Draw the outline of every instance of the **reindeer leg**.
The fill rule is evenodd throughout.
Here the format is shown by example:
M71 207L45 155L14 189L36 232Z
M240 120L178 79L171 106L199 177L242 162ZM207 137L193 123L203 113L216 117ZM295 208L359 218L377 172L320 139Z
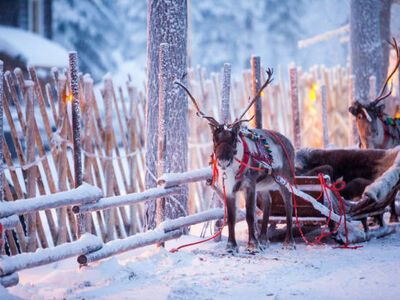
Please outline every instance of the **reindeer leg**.
M284 187L280 187L280 191L283 197L285 203L286 219L286 223L287 225L285 238L284 242L283 247L289 249L296 249L295 244L293 236L292 226L293 210L292 196L290 192L285 189Z
M228 240L226 248L229 252L238 252L238 249L235 237L235 229L236 209L236 201L235 196L229 196L231 197L227 197L227 210L228 234Z
M259 251L259 244L255 234L255 209L256 199L255 184L253 184L245 189L246 199L246 219L248 226L248 234L249 238L247 247L247 251L254 253Z
M398 213L397 215L396 206L396 200L398 193L394 193L394 195L390 205L391 211L389 222L389 223L398 222L399 222Z
M261 245L261 248L264 249L269 246L268 233L268 226L271 207L272 202L270 193L268 192L260 193L259 191L258 196L261 201L262 202L260 207L264 208L263 209L263 217L260 235L259 236L259 241Z

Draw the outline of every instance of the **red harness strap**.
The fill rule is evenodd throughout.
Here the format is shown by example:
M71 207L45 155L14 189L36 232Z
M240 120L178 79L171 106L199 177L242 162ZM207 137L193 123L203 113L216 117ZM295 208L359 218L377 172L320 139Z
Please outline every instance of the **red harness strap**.
M238 172L235 177L235 179L241 179L248 163L249 161L250 155L248 146L242 136L240 135L241 140L243 145L244 150L243 151L243 155L242 162L245 164L241 164L241 165Z

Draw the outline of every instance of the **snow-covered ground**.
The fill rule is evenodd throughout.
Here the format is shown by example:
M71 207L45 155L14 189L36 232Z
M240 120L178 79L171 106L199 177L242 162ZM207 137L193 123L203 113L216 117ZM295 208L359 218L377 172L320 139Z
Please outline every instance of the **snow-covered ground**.
M234 256L225 254L226 229L221 243L210 242L183 249L176 253L170 253L168 250L179 245L199 240L195 234L166 243L166 249L156 249L152 246L128 252L79 269L75 259L70 259L49 265L19 272L20 282L17 286L8 289L0 288L0 299L192 299L376 299L400 299L400 233L363 243L363 247L356 250L342 249L334 249L331 245L311 247L297 239L297 250L284 250L281 243L273 242L265 252L252 256L244 253L247 239L246 223L237 224L237 238L240 248L240 253ZM197 233L201 230L202 224L192 228L192 232Z

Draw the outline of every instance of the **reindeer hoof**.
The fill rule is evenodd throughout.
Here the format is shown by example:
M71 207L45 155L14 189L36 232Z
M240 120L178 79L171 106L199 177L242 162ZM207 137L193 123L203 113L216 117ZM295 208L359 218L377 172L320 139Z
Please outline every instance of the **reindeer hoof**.
M296 245L295 245L294 241L288 242L289 241L285 241L283 244L283 249L290 250L294 250L296 249Z
M262 249L258 241L256 240L251 240L253 241L249 241L248 246L247 244L246 250L248 253L253 254L259 253Z
M228 242L226 247L226 251L229 253L238 253L239 251L238 252L238 247L236 243Z

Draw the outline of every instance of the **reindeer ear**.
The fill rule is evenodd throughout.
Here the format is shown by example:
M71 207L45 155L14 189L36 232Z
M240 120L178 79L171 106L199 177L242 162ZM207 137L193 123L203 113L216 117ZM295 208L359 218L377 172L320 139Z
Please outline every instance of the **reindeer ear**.
M349 112L355 116L357 116L358 112L359 112L359 108L355 105L353 103L353 105L349 107Z
M240 123L235 124L232 128L232 132L236 134L238 134L238 133L240 130Z
M383 112L385 108L385 104L381 103L376 107L376 109L378 114L384 113Z

